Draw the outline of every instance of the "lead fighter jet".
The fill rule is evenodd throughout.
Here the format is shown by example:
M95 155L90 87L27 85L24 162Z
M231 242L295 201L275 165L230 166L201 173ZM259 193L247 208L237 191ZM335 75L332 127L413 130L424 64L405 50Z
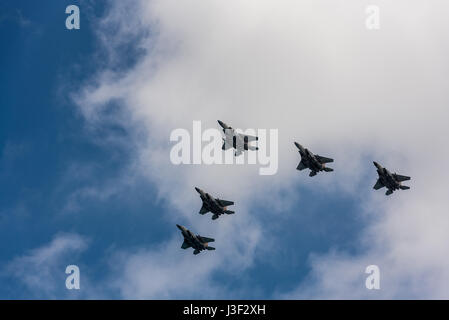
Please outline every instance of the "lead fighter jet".
M194 249L193 254L197 255L200 251L205 250L215 250L215 248L213 247L208 246L209 241L210 242L216 241L212 238L202 237L203 236L193 234L191 231L182 226L177 224L176 226L180 229L184 238L184 242L182 244L181 248L184 249L191 247Z
M300 143L294 142L295 146L299 149L299 152L301 156L301 160L299 164L296 169L299 170L303 170L309 168L311 171L309 175L311 177L316 175L320 171L330 172L334 170L325 166L325 163L329 163L334 161L333 159L324 157L317 155L315 155L306 148L299 144Z
M234 129L218 119L218 122L223 129L223 131L225 134L225 138L223 139L223 143L222 150L226 150L230 148L235 148L235 156L239 156L245 150L250 150L254 151L259 149L256 147L249 145L249 142L258 141L258 137L251 136L238 133Z
M196 187L195 186L195 190L200 194L200 197L203 202L202 206L199 213L203 215L209 212L213 213L212 220L218 219L219 215L226 214L233 214L236 212L229 210L227 210L227 206L233 205L235 202L220 199L218 198L214 199L211 195Z
M377 170L377 172L379 177L376 183L373 188L377 190L383 187L387 187L386 195L391 195L394 190L400 190L398 189L405 190L410 189L410 187L401 185L401 182L404 181L410 180L411 178L407 176L397 175L399 174L389 172L386 168L382 167L381 165L374 161L373 162Z

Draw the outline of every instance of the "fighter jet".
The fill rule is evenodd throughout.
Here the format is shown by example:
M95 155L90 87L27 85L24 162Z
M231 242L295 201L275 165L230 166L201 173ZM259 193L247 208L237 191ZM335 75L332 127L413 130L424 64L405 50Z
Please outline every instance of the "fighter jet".
M410 180L411 178L407 176L397 175L399 174L389 172L386 168L382 167L381 165L374 161L373 162L377 170L377 172L379 177L376 183L373 188L377 190L383 187L387 187L386 195L391 195L394 190L400 190L398 189L405 190L410 189L410 187L401 185L401 182L404 181Z
M235 202L220 199L218 198L214 199L211 195L196 187L195 186L195 190L200 194L200 197L203 203L199 213L203 215L209 212L213 212L212 220L218 219L219 215L226 214L233 214L236 212L229 210L227 210L227 206L233 205Z
M315 155L306 148L299 144L300 143L294 142L295 146L299 149L299 152L301 156L301 160L299 164L296 169L299 170L303 170L309 168L311 171L309 175L311 177L316 175L320 171L330 172L334 170L325 166L326 163L329 163L334 161L333 159L324 157L323 156Z
M251 136L238 133L234 129L218 119L218 122L223 129L223 131L225 134L225 138L223 138L223 143L222 150L226 150L230 148L235 148L235 156L239 156L245 150L250 150L254 151L259 149L256 147L249 145L249 142L258 141L258 137Z
M176 224L176 225L181 231L184 238L181 248L184 249L191 247L194 249L193 254L197 255L200 251L205 250L215 250L215 248L213 247L208 246L208 242L212 242L216 241L212 238L202 237L203 236L193 234L191 231L180 225Z

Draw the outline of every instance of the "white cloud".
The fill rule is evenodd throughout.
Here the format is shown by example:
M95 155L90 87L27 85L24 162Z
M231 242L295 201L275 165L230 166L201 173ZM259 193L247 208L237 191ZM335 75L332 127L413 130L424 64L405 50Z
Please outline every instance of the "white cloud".
M356 257L337 252L314 259L312 279L289 296L326 297L369 297L359 279L367 264L378 264L385 278L379 296L392 298L411 297L449 297L445 280L449 278L448 259L445 254L449 237L445 231L449 223L447 185L449 174L441 165L449 161L447 145L448 127L447 43L448 31L445 13L449 5L443 1L410 1L380 2L381 30L368 32L365 26L365 3L358 1L164 1L137 1L133 5L111 2L111 12L100 25L99 34L108 51L112 54L131 39L145 52L138 64L126 73L108 70L97 77L94 85L87 87L77 99L85 117L96 125L109 120L106 107L110 102L119 101L130 127L142 124L148 136L137 150L136 168L157 185L160 197L166 198L175 210L166 218L170 221L185 221L197 231L215 236L220 248L202 269L201 279L209 279L218 268L229 263L238 269L251 265L264 227L251 207L255 203L268 206L277 212L287 210L289 203L278 208L272 206L284 193L300 183L320 192L344 193L358 197L372 225L367 226L360 240L365 250ZM169 133L176 128L190 128L193 120L202 120L205 127L216 127L217 118L241 128L279 128L279 172L276 176L259 177L254 166L173 166L169 160ZM152 297L173 295L177 287L195 283L194 277L180 285L179 277L169 277L191 266L188 258L175 265L177 254L169 245L166 251L147 251L133 255L123 266L124 283L122 290L125 296ZM236 201L237 215L214 223L195 214L198 202L193 186L199 186L216 194ZM370 189L375 182L374 170L369 159L375 159L390 168L412 176L411 190L396 193L388 199ZM318 153L335 158L334 173L321 175L312 181L294 170L299 157L293 145L295 139ZM159 283L144 281L148 273L132 271L144 267L158 275ZM117 63L117 55L111 54L111 64Z

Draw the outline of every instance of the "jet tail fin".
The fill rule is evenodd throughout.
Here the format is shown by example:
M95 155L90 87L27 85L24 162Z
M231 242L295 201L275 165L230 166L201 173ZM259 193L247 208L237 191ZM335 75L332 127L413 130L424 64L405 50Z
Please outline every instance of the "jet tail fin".
M402 190L407 190L411 188L408 186L400 186L401 191Z
M323 170L326 172L331 172L335 170L333 169L328 167L324 167Z
M390 189L386 191L386 194L387 196L392 194L393 192L394 191Z
M227 214L233 214L236 212L229 210L225 210L224 212Z
M208 246L208 247L205 248L208 250L216 250L216 248Z
M193 251L194 256L195 255L196 255L200 253L200 250L196 249Z

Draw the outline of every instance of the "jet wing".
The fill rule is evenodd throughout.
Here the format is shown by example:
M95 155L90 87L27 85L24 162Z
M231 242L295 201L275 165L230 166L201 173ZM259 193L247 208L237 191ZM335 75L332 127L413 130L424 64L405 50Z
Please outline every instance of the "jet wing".
M410 177L396 174L394 174L394 178L398 181L400 182L402 181L406 181L411 179Z
M227 150L231 148L233 148L233 143L232 138L230 141L225 139L223 139L222 151L223 150Z
M182 249L186 249L192 246L189 244L184 240L184 242L183 242L181 247Z
M215 240L216 239L206 237L198 236L199 240L203 243L205 243L214 242Z
M302 160L298 165L296 169L299 170L303 170L307 168L307 167L303 162Z
M384 187L384 185L379 178L373 188L376 190L380 189L380 188Z
M334 161L334 160L330 158L324 157L317 155L315 155L315 156L319 162L323 164L325 163L329 163Z
M203 204L199 212L199 214L205 214L210 211L209 210L209 209Z
M234 202L233 201L229 201L220 199L217 198L216 200L224 207L229 206L234 204Z

